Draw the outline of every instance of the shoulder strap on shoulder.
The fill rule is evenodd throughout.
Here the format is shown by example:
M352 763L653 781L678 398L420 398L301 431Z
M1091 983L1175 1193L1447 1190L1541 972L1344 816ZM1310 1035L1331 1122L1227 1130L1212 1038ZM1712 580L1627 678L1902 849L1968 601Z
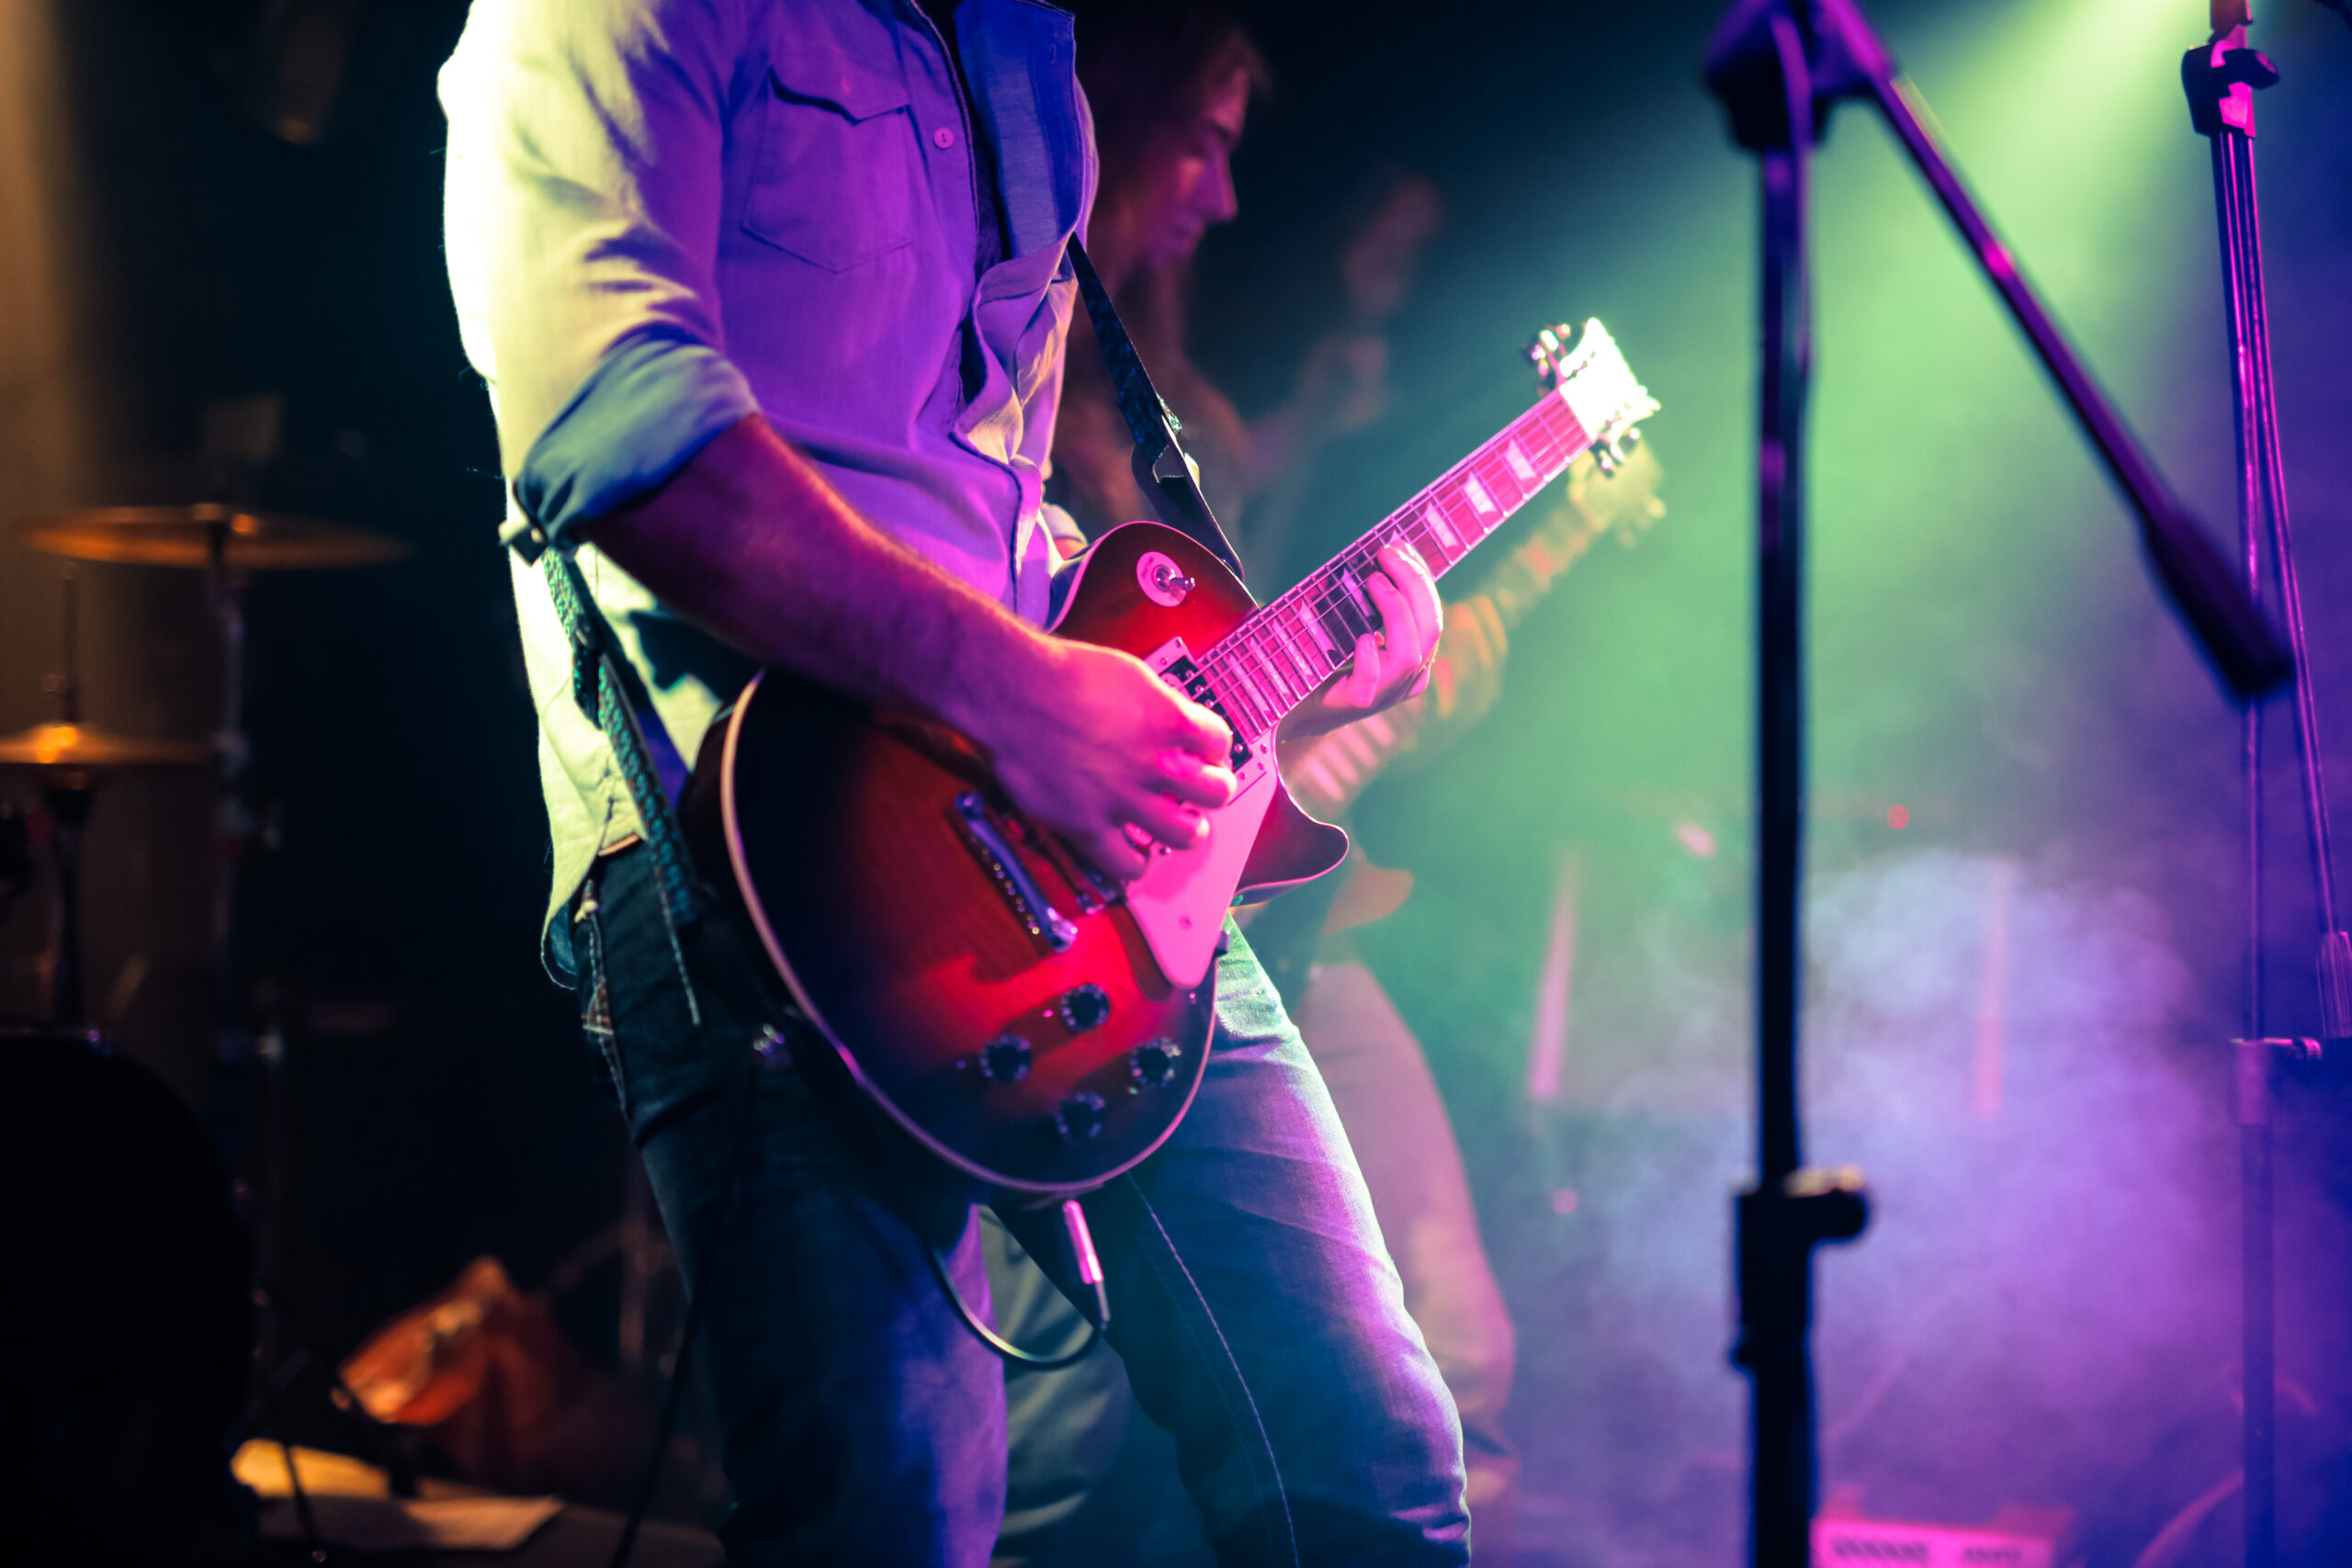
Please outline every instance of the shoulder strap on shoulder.
M1199 488L1197 468L1178 442L1179 422L1158 393L1100 278L1074 233L1067 245L1082 296L1111 374L1118 405L1136 443L1132 459L1136 480L1162 522L1186 534L1212 552L1239 577L1244 576L1241 563Z

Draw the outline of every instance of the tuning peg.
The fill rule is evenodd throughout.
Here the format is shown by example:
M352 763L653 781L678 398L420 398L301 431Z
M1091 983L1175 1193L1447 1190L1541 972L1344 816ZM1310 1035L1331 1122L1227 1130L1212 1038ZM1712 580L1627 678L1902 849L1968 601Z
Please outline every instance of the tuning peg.
M1561 342L1552 328L1539 330L1527 349L1528 355L1537 369L1540 377L1549 379L1555 378L1558 370L1557 357L1561 349Z

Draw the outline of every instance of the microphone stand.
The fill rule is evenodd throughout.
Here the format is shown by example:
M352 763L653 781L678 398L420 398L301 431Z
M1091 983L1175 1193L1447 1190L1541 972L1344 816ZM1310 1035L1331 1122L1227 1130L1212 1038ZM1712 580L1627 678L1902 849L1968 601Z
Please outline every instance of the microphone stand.
M1859 1171L1804 1167L1797 1083L1804 778L1802 616L1804 415L1810 361L1805 224L1809 155L1838 97L1857 96L1876 104L2009 308L2132 508L2152 570L2233 699L2245 705L2286 682L2294 669L2288 650L2216 549L2176 498L2041 304L1927 129L1921 101L1850 0L1736 0L1708 46L1706 85L1724 102L1735 141L1758 157L1762 202L1758 618L1758 1181L1736 1201L1739 1330L1734 1359L1751 1377L1751 1561L1760 1568L1806 1568L1817 1485L1810 1356L1811 1257L1817 1245L1856 1237L1867 1223L1868 1199Z
M2276 564L2281 611L2295 663L2294 710L2304 809L2321 937L2317 966L2324 1042L2264 1037L2263 748L2258 711L2245 712L2242 730L2248 938L2244 957L2243 1037L2234 1042L2236 1116L2241 1136L2244 1559L2249 1568L2271 1568L2277 1550L2275 1281L2271 1097L2279 1059L2312 1059L2352 1034L2352 935L2340 929L2333 873L2332 841L2298 577L2291 545L2269 344L2254 155L2254 92L2280 79L2271 62L2245 43L2252 8L2242 0L2216 0L2211 39L2184 55L2181 70L2194 129L2211 142L2236 418L2240 547L2248 592L2262 595L2264 534Z

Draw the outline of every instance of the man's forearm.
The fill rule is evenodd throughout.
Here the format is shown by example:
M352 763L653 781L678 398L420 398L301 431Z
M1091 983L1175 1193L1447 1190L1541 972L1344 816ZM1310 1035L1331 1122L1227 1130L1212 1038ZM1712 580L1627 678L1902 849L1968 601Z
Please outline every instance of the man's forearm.
M587 539L673 609L754 659L868 701L925 711L969 732L980 729L986 711L1048 670L1053 645L991 601L874 528L837 494L816 469L755 414L716 437L657 490L587 526Z

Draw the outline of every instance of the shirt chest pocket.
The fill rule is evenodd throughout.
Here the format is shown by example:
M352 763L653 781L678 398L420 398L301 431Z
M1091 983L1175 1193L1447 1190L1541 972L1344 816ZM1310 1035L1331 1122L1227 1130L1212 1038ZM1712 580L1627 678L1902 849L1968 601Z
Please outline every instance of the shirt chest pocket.
M845 51L804 39L802 47L772 56L767 93L759 107L759 150L741 225L749 235L829 271L844 272L910 244L930 202L923 164L904 81L877 72Z

